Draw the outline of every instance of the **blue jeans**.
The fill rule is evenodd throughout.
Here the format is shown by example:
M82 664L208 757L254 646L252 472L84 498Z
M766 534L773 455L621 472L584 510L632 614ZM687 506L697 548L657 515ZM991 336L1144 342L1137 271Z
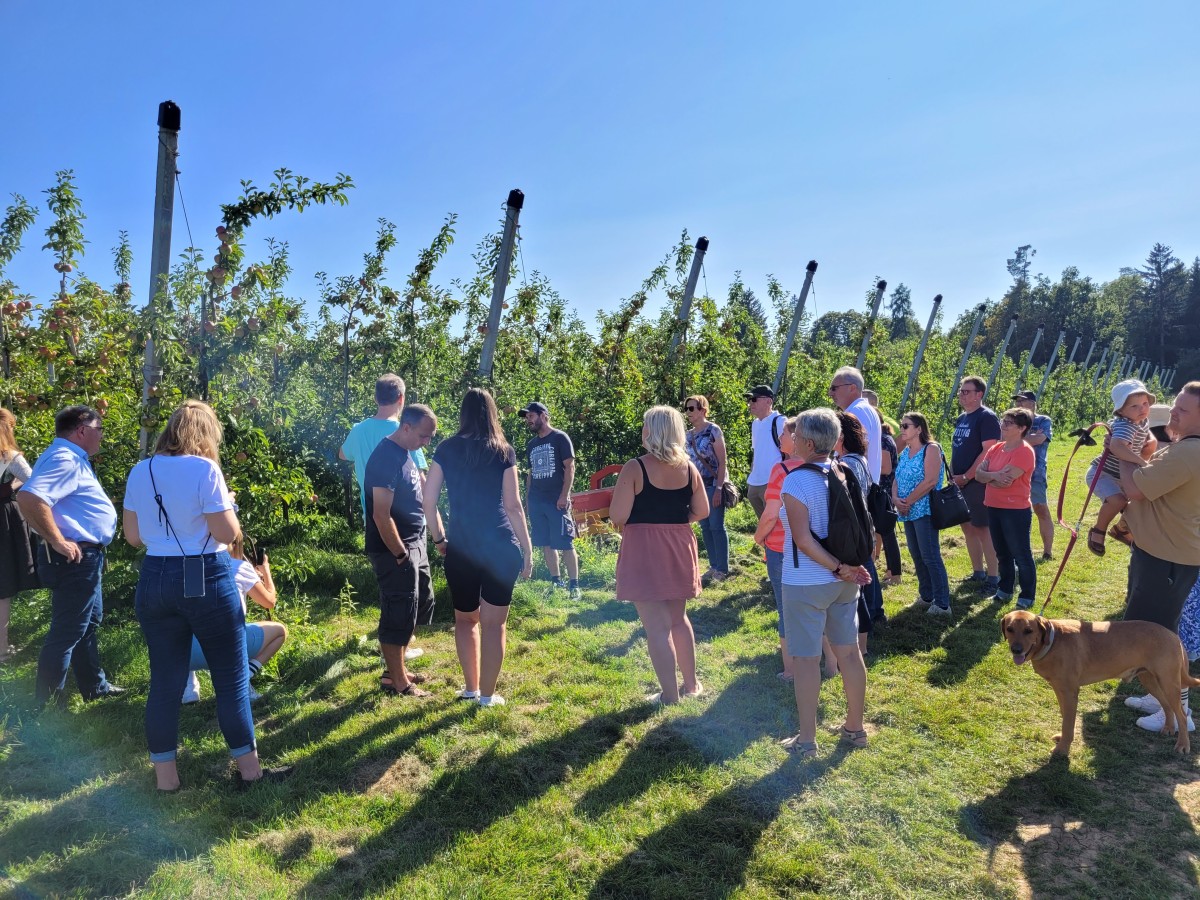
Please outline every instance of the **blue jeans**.
M233 758L255 751L255 738L249 698L248 662L244 629L245 617L227 552L205 554L205 597L184 598L184 558L147 556L143 562L135 597L135 610L148 646L151 678L145 718L145 731L152 762L171 761L177 756L180 699L189 673L192 635L198 640L207 661L216 697L218 723Z
M950 603L950 592L947 572L941 554L938 533L929 515L904 522L906 538L917 576L920 600L948 609Z
M873 619L883 615L883 594L875 561L872 557L866 562L865 567L871 575L872 580L870 584L863 588L868 611Z
M1019 574L1020 588L1019 605L1026 608L1033 606L1036 590L1036 570L1031 547L1030 533L1032 518L1032 509L1007 509L991 507L989 511L989 529L997 556L999 578L998 595L1006 600L1013 596L1016 578Z
M777 630L781 638L785 636L785 629L783 611L782 582L783 552L765 548L766 567L769 580L771 584L777 611Z
M51 590L51 624L38 661L35 698L39 704L44 704L52 694L64 690L68 669L73 669L78 690L85 699L92 699L104 693L109 686L100 664L98 649L98 630L103 618L101 585L104 551L96 547L81 548L82 558L79 563L70 563L59 554L44 548L38 554L38 572L42 585Z
M725 526L725 507L713 505L712 499L716 491L715 480L703 480L710 503L710 513L708 517L700 521L701 533L707 557L711 568L722 573L727 573L729 568L728 559L729 545L727 532Z

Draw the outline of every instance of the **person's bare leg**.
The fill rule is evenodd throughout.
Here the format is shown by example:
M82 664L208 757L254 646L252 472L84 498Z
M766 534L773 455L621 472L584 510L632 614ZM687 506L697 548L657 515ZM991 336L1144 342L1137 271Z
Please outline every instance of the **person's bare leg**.
M973 572L984 571L984 559L983 550L974 527L967 522L960 526L965 541Z
M579 564L577 551L573 547L568 550L562 551L562 556L569 578L573 581L577 581L579 576Z
M287 629L282 623L272 622L259 623L263 630L264 636L263 646L253 659L264 665L282 648L287 636Z
M858 635L858 645L860 652L864 657L868 651L868 633L864 632L860 632ZM839 669L840 667L840 661L839 663Z
M998 578L998 557L991 536L990 528L978 528L986 562L986 570L988 577L993 579Z
M9 644L9 637L8 633L11 611L11 598L0 598L0 658L5 658Z
M380 646L382 655L387 666L392 686L397 691L403 691L409 687L410 682L404 661L405 651L408 645L399 645L380 642Z
M155 773L157 789L163 791L174 791L180 787L180 780L178 775L176 759L162 762L153 763Z
M682 677L682 695L698 695L703 689L697 678L696 667L696 653L694 632L686 611L686 600L673 600L666 603L671 623L671 642L674 652L678 669Z
M240 775L244 781L255 781L262 777L263 773L257 752L258 751L254 750L249 753L243 755L236 758L236 762Z
M857 644L838 646L834 648L842 675L843 687L846 699L847 707L845 726L848 731L859 731L863 729L865 703L866 677L865 665Z
M1054 524L1047 504L1033 504L1033 509L1038 520L1040 537L1042 542L1044 556L1051 556L1053 551L1054 533Z
M456 650L463 673L465 689L469 692L478 692L480 684L480 614L478 610L469 613L455 610L455 636Z
M791 656L787 650L785 637L780 636L780 646L783 669L783 674L791 679L794 675Z
M560 578L560 569L558 555L557 551L549 547L543 547L542 550L545 562L549 575L553 578Z
M819 657L793 657L792 664L794 675L794 691L798 713L798 729L797 736L801 742L808 743L815 742L816 730L816 721L821 680Z
M1097 516L1096 529L1106 532L1112 522L1123 510L1127 504L1126 498L1121 494L1114 494L1103 501Z
M479 689L482 696L487 697L494 695L506 650L506 623L509 607L492 605L482 600L479 612L481 631Z
M827 638L822 636L822 651L824 662L823 670L825 677L830 678L835 677L838 673L837 661L832 648Z
M663 703L676 703L679 699L679 691L676 679L676 653L672 645L670 617L665 604L661 601L636 601L635 606L646 632L648 652L661 688L661 699Z

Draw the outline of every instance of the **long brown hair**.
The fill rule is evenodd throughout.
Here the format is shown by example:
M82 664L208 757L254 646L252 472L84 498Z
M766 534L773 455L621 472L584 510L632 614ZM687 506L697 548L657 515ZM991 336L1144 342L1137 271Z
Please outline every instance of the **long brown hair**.
M164 430L157 440L154 454L171 456L190 455L205 457L219 464L219 447L223 437L223 429L212 408L207 404L197 400L185 400L172 414Z
M469 439L476 443L472 444L466 455L469 464L477 463L489 456L506 459L514 453L503 432L494 399L488 391L476 387L468 390L462 401L457 436Z
M0 408L0 455L6 454L10 452L19 453L20 449L15 440L15 433L16 419L14 414L6 408Z

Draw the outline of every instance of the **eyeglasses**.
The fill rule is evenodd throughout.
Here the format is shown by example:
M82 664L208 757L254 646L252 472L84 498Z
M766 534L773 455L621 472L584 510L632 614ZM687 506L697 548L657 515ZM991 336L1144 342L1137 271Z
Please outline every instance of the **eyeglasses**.
M913 427L910 423L901 423L898 427L902 430L906 430Z
M842 387L849 386L850 383L841 383L839 384L831 384L828 390L830 394L834 393L837 390Z
M82 424L78 427L93 430L101 434L104 432L104 427L88 424Z
M1010 419L1004 419L1000 422L1002 426L1016 426L1019 424L1015 421Z
M967 394L979 393L979 391L975 389L967 388L960 388L958 392L956 392L960 395Z
M691 412L696 411L700 408L696 406L685 406L684 409L685 412Z

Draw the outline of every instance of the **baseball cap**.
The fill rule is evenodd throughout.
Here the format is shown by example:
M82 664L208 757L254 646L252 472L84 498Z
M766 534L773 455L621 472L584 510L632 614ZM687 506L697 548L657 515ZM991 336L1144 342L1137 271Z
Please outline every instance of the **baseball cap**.
M1151 406L1148 417L1148 424L1150 428L1159 427L1164 427L1168 425L1170 421L1170 417L1171 407L1165 404L1156 403Z
M1011 398L1013 400L1023 400L1037 402L1037 396L1035 392L1028 390L1016 392Z
M1111 393L1114 413L1118 411L1125 405L1131 395L1138 393L1144 393L1148 395L1152 406L1156 401L1156 397L1140 379L1127 379L1116 384Z
M753 387L742 396L749 400L755 400L765 397L774 399L775 394L772 388L766 385L758 385Z
M518 411L521 416L530 413L537 413L539 414L548 413L548 408L543 404L537 401L533 401L523 408Z

